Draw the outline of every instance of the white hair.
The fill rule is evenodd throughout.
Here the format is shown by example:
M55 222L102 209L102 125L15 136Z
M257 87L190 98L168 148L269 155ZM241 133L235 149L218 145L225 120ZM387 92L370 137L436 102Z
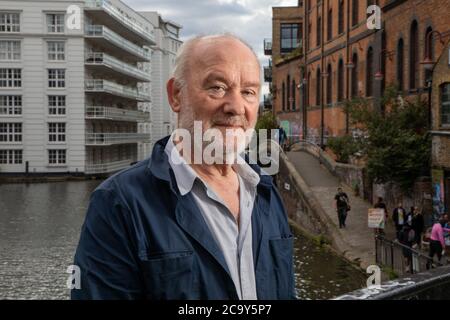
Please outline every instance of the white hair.
M196 36L190 39L183 43L178 52L175 60L173 73L173 77L175 80L175 85L183 89L186 85L186 76L188 71L189 63L189 59L191 58L191 54L194 48L200 41L205 40L211 40L225 38L237 40L249 48L254 55L260 69L260 63L256 53L250 45L242 39L235 35L228 32L222 34L206 35L202 35Z

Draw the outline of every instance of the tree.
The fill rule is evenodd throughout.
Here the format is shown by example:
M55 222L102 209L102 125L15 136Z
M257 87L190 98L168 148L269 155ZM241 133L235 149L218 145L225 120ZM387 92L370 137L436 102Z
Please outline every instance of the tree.
M377 183L395 182L405 191L410 190L417 178L429 170L431 153L431 140L428 134L428 113L425 101L419 97L414 101L407 101L400 96L395 87L388 87L382 99L386 112L382 113L374 111L372 106L364 98L358 98L347 103L346 108L351 120L352 125L360 128L365 132L361 150L367 160L367 170L370 178Z

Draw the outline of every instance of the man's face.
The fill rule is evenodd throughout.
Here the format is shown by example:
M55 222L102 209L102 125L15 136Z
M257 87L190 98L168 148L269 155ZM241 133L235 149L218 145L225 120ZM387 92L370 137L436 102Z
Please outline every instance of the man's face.
M260 82L260 70L259 65L253 53L243 44L233 39L222 38L213 40L202 41L196 45L191 54L185 88L180 92L180 106L179 119L180 127L187 129L193 133L193 121L201 121L203 132L211 128L218 129L224 139L224 144L235 150L237 144L245 142L244 130L255 128L259 104ZM226 132L235 134L237 139L227 139Z

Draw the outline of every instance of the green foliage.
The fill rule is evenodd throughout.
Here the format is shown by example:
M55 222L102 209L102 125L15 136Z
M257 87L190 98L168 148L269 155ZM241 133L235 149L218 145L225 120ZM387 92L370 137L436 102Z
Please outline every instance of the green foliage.
M361 143L356 139L349 135L337 137L330 137L327 141L327 145L333 152L337 156L337 162L348 163L350 156L353 156L360 151L361 147Z
M273 112L266 112L258 118L255 128L255 129L258 133L258 130L263 129L269 130L278 128L277 127L277 123L276 119L272 113Z
M419 99L413 102L401 99L395 89L390 87L386 91L382 101L387 111L383 113L374 111L365 99L356 99L347 103L346 110L349 114L352 124L365 127L365 136L362 140L364 154L367 158L367 167L369 176L377 183L395 182L405 191L409 191L415 180L429 168L431 141L428 133L428 112L425 102Z

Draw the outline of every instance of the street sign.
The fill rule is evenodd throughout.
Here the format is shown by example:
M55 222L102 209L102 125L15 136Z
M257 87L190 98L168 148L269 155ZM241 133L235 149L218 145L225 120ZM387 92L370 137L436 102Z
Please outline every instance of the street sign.
M384 229L385 225L385 213L384 209L374 208L370 208L368 211L368 226L369 228L373 228Z

